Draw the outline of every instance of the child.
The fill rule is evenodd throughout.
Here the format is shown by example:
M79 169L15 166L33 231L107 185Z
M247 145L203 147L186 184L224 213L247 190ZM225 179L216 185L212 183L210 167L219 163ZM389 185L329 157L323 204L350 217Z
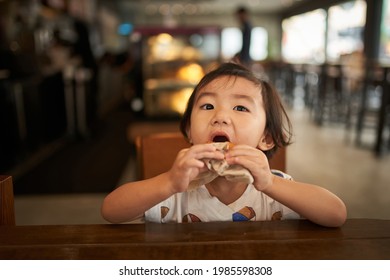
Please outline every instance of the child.
M192 222L291 219L303 217L323 226L336 227L340 226L346 221L346 207L338 197L325 189L318 186L293 181L289 175L269 169L268 159L278 147L286 146L291 142L290 123L277 93L268 82L259 79L247 69L235 63L224 63L215 70L205 75L191 95L181 123L181 131L193 146L179 152L170 170L151 179L127 183L117 188L105 198L102 208L102 216L111 223L118 223L130 221L145 215L146 221L161 222ZM209 170L211 163L220 163L248 171L251 176L250 181L231 180L223 176L217 176L209 182L195 188L189 189L190 185ZM226 151L218 149L214 142L233 142L233 147Z

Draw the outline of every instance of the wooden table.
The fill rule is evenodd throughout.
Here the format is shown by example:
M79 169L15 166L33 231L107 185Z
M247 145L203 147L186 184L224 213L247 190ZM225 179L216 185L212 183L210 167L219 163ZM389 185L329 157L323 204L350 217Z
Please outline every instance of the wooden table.
M153 224L91 225L53 225L31 226L0 226L0 259L158 259L294 259L390 259L390 220L350 219L342 228L325 228L304 220L275 221L263 222L231 222L176 224Z

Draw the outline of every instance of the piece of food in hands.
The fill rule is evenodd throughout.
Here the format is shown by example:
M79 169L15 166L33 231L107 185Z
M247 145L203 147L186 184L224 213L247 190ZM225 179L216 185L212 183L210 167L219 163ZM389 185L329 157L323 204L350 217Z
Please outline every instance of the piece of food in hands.
M190 184L189 189L193 189L210 182L219 176L225 177L228 181L243 182L249 184L253 183L254 180L253 177L249 171L243 167L239 165L229 165L225 159L221 160L209 159L203 159L208 169L207 171L200 174ZM223 142L213 142L213 144L219 151L226 152L234 147L233 143L227 141Z
M226 141L227 142L213 142L213 144L217 149L221 151L226 152L234 147L234 144L230 142Z
M249 183L253 183L253 178L248 170L239 165L229 165L224 158L224 160L219 160L211 159L206 161L206 164L209 170L213 171L220 176L224 176L227 180L234 181ZM226 152L230 149L232 149L234 145L233 143L227 141L225 142L214 142L213 145L219 150Z

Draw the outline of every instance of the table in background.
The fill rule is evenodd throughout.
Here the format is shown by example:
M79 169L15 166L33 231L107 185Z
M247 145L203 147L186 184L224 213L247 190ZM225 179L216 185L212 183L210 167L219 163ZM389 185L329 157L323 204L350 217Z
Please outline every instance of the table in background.
M148 223L144 224L98 225L53 225L31 226L0 226L0 259L390 259L390 220L352 219L340 228L328 228L319 226L305 220L270 221L264 222L224 222L177 224L158 224Z

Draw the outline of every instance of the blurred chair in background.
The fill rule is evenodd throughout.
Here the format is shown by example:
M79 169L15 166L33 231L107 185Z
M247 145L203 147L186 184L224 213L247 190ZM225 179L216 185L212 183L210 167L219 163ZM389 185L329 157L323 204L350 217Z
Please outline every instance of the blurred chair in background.
M14 198L12 178L11 176L4 175L0 175L0 226L3 225L15 225L15 219Z

